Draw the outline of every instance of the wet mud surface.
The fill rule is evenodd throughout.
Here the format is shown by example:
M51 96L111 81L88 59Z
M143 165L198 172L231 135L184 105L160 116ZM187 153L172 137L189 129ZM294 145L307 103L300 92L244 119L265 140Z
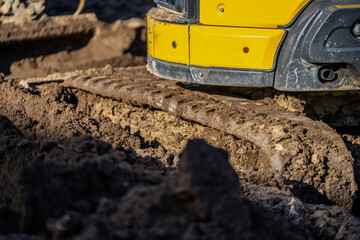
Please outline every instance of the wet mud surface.
M143 65L146 63L145 55L146 49L145 21L139 18L135 18L123 21L119 20L114 23L110 24L98 21L94 15L90 14L78 17L64 16L57 18L44 17L29 28L24 28L10 24L6 25L2 28L1 41L4 42L0 47L2 54L0 71L12 78L43 76L57 72L64 72L93 67L103 67L109 64L120 67ZM44 28L49 31L36 32L39 28Z
M86 1L84 12L95 13L86 24L72 30L70 22L63 35L34 41L24 32L23 38L1 46L0 111L0 239L223 239L360 239L360 194L355 185L360 185L360 134L355 126L358 121L358 94L341 95L341 102L327 96L318 97L280 93L267 90L254 92L246 90L236 96L269 109L261 113L255 111L246 113L240 106L232 105L234 111L227 111L216 97L209 98L207 112L213 114L212 106L218 106L216 112L243 113L242 121L252 119L251 126L258 135L262 128L273 133L272 144L291 148L284 156L288 158L285 171L280 174L274 171L262 148L251 139L246 139L193 119L165 111L155 105L115 98L67 87L56 76L53 81L29 86L20 80L31 77L44 77L49 74L96 68L88 71L98 77L98 72L112 72L118 67L145 65L146 41L144 16L154 1ZM295 118L307 117L326 122L318 123L319 129L309 132L304 123L297 124L290 120L280 128L270 128L280 123L274 118L267 122L275 105ZM45 13L50 16L74 13L78 1L48 1ZM342 169L352 181L336 182L342 172L329 169L328 162L321 162L324 157L333 165L333 153L349 162ZM200 96L208 94L209 90L204 91L195 86L177 84L174 88L189 89ZM352 200L342 199L344 189L350 189ZM332 150L328 142L344 141L344 149L335 144ZM301 147L291 145L295 137L303 140ZM113 77L121 76L132 81L126 74L109 75ZM204 103L194 96L199 109ZM136 81L141 85L147 85L140 77ZM334 108L332 116L324 110ZM173 93L165 96L164 100L173 98ZM43 24L51 20L43 17ZM321 132L327 132L329 136L321 136ZM327 196L339 201L335 204ZM328 144L321 149L321 142ZM224 90L217 89L216 94Z
M77 239L92 238L115 239L235 239L327 239L336 237L338 239L355 239L359 237L358 220L352 216L344 209L334 206L304 204L288 192L282 192L273 188L267 188L246 184L241 187L238 176L229 163L227 152L210 146L202 140L190 141L180 155L178 170L164 165L161 158L139 156L130 148L122 148L89 136L74 137L66 144L60 144L53 140L29 140L3 115L0 119L1 163L1 191L0 232L4 239L55 239L72 238ZM124 142L132 142L139 137ZM143 147L148 150L152 147Z
M224 239L244 238L249 239L286 239L290 238L301 239L300 235L291 232L259 211L246 199L242 197L240 185L236 174L228 162L226 152L209 146L202 140L196 140L189 143L180 157L179 172L165 167L156 159L137 157L135 153L119 148L112 148L111 144L97 140L90 136L74 137L67 148L50 141L28 141L21 137L21 133L5 118L1 118L2 141L10 140L10 143L2 153L2 170L2 190L1 205L7 207L7 214L14 224L7 228L8 220L2 219L0 229L11 235L20 230L39 237L59 239L63 237L117 239L181 239L185 238L206 239L220 237ZM16 149L19 156L27 160L15 162L11 152ZM203 169L204 164L209 166Z
M90 124L85 133L99 130L101 135L108 138L111 132L102 133L102 128L98 129L96 125L102 126L105 118L124 129L129 129L131 133L141 135L144 141L164 146L169 154L168 164L176 166L177 162L177 155L191 138L203 138L213 145L227 150L230 154L230 161L238 173L245 173L244 178L253 183L278 187L284 190L290 190L295 194L310 203L321 203L330 204L332 201L341 206L353 209L353 199L356 189L356 184L352 176L353 171L351 156L339 135L322 123L313 128L314 123L310 121L307 125L298 122L292 123L288 121L282 122L278 126L273 122L270 129L271 134L277 136L274 147L287 154L281 156L286 165L281 171L275 171L265 149L255 142L246 138L250 133L238 135L234 132L225 131L228 121L227 112L234 112L239 116L245 116L245 112L254 111L254 114L248 114L243 120L245 127L250 124L254 126L259 125L260 129L255 129L255 133L259 132L269 134L265 126L274 115L274 110L267 112L266 118L260 117L258 112L264 116L263 106L251 105L242 110L234 106L230 107L214 98L206 98L198 96L192 92L182 89L186 107L193 105L200 109L208 107L218 107L213 112L220 114L218 118L209 114L208 119L224 118L225 122L213 127L206 124L206 117L201 121L165 111L156 104L148 106L146 102L131 101L132 97L127 99L110 99L81 91L75 88L69 89L57 83L46 83L26 88L23 81L8 81L3 84L4 89L2 98L8 103L1 106L5 113L13 115L20 120L28 118L37 125L30 129L32 135L40 137L46 134L51 134L52 138L56 138L61 130L59 126L67 130L64 134L80 134L82 128L72 130L68 120L73 119L72 124L80 115L84 120L90 117L95 125L93 129ZM134 80L139 86L134 88L140 97L143 85L146 89L145 94L155 91L150 90L151 84L141 78L144 67L120 69L119 74L126 78L132 76L134 69L138 77ZM88 70L99 80L102 71L116 72L116 69L105 68ZM161 94L169 95L166 90L163 80L157 83L155 79L149 82L161 87ZM294 146L294 151L289 153L280 146ZM53 107L58 104L67 110L54 111ZM135 96L131 88L128 93L123 89L124 96ZM327 157L331 158L332 164L326 165L322 159ZM20 98L9 103L5 99L10 98L15 95ZM22 112L14 111L24 101ZM304 128L313 135L303 133ZM283 139L291 139L287 143L283 143ZM344 185L343 189L338 189L337 185ZM65 98L66 104L58 101ZM297 137L303 139L302 142L296 141ZM159 99L154 92L153 99ZM206 101L207 105L201 106L202 102ZM323 136L319 132L329 132ZM165 106L168 99L162 102ZM291 127L296 123L298 128ZM182 105L178 100L180 110ZM56 79L61 79L56 74ZM176 86L171 86L173 91ZM176 92L171 92L174 97ZM239 109L243 112L236 113ZM273 139L268 145L273 144ZM151 76L145 70L147 76Z
M159 234L144 228L144 234L131 232L132 224L144 224L135 221L143 221L144 215L151 215L151 224L158 218L160 226L164 224L161 219L176 219L176 225L179 218L190 224L193 218L188 216L187 210L171 201L165 203L173 206L166 210L154 206L163 206L163 202L152 202L163 194L167 196L168 186L166 182L178 173L177 169L181 169L181 153L185 148L189 139L202 137L215 146L223 146L232 155L230 161L234 170L220 170L236 176L237 184L242 184L242 189L236 193L250 200L252 206L264 214L265 219L288 222L285 228L295 232L291 238L306 239L356 239L359 235L358 228L359 220L346 210L337 206L325 205L315 198L303 199L299 191L297 195L289 186L284 188L283 183L272 176L264 176L274 179L270 187L261 187L264 183L251 176L251 171L243 172L236 162L236 158L241 159L256 160L258 150L250 143L222 135L218 131L168 115L160 111L111 100L78 90L72 90L61 86L57 83L42 84L36 91L21 87L14 81L3 81L1 85L1 95L0 114L8 118L2 117L2 168L2 215L3 233L16 239L20 238L20 233L41 238L59 238L64 234L56 231L64 231L72 237L99 236L107 232L108 239L114 238L115 229L103 230L101 226L108 225L109 221L123 221L122 216L138 216L127 225L120 225L124 232L118 233L125 239L137 238L143 240L147 236L152 236L156 239L162 234L173 236L163 228L159 227ZM111 175L107 180L97 179L99 175L103 176L97 165L91 170L83 170L81 165L89 160L94 161L118 175L116 168L123 160L133 168L134 176L124 176L135 181L134 185L129 185L128 190L134 188L136 194L129 196L125 194L114 197L126 180ZM118 210L118 200L123 198L135 204L125 210L120 210L118 217L109 217ZM216 233L195 227L195 239L207 238ZM109 216L98 210L102 197L110 201ZM83 214L89 214L93 217L101 216L101 221L93 220L79 223L79 219L84 219ZM31 212L38 207L45 210L40 220ZM201 161L202 167L192 174L202 175L209 165ZM25 214L22 200L24 196L18 194L26 194L30 199ZM23 221L28 210L30 226L25 229ZM43 200L36 196L39 190L41 197L46 191L49 199ZM35 168L28 179L21 180L33 166ZM229 230L229 239L244 233L235 233ZM89 193L80 191L86 182ZM134 209L142 208L149 206L141 213L137 213ZM63 204L58 211L48 210ZM53 230L65 228L61 224L67 225L70 230ZM260 222L254 220L258 226L266 223ZM82 229L83 225L91 227L87 230ZM97 200L91 200L95 193ZM81 205L80 210L76 209L77 204ZM30 225L39 221L38 226ZM140 201L145 196L148 201ZM197 150L190 148L195 155ZM172 222L167 229L172 229ZM228 236L221 231L221 236ZM79 195L71 196L79 191ZM240 217L244 213L237 212ZM252 239L260 239L255 235ZM41 177L37 180L31 177ZM213 198L207 195L206 199ZM224 221L219 219L213 221Z

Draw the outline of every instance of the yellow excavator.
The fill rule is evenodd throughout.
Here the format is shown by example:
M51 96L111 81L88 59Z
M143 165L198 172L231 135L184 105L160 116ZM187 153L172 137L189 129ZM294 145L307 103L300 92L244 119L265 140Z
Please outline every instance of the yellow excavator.
M157 7L150 10L148 14L148 68L153 74L170 79L201 84L230 86L271 87L279 90L292 91L333 91L360 90L360 0L259 0L255 1L247 0L155 0Z
M360 1L351 0L334 1L324 0L311 1L306 0L156 0L157 7L149 11L147 21L148 69L156 75L170 79L201 84L229 86L269 87L289 91L324 91L347 90L343 93L329 93L331 99L323 93L285 93L282 106L273 99L249 99L210 91L229 88L212 88L204 87L205 91L201 92L187 84L178 84L151 75L144 66L124 68L110 68L62 73L55 73L44 78L7 78L15 86L27 89L50 82L62 82L62 87L80 90L114 100L109 106L100 100L97 109L106 108L96 114L108 113L114 103L118 108L117 101L138 107L145 106L199 125L193 135L190 128L182 135L183 127L174 130L175 137L172 141L179 145L190 137L207 137L210 143L229 149L237 170L251 173L255 183L290 185L299 192L321 199L326 199L348 209L360 209L360 197L356 180L359 179L352 156L340 135L323 122L313 120L305 115L305 110L299 110L293 105L286 106L286 98L290 95L316 95L310 103L315 105L314 110L326 113L328 107L337 111L335 115L322 115L325 120L334 119L345 126L359 122L359 93L351 92L355 97L346 95L348 90L360 90ZM69 36L94 35L98 26L96 17L92 15L46 17L38 14L42 0L0 0L0 17L11 22L0 27L0 42L4 47L20 45L25 41L31 42ZM119 118L119 126L138 129L155 124L148 134L149 139L157 138L161 141L167 141L167 135L151 133L164 126L162 122L143 125L134 119L148 119L148 113L141 110L134 115L101 115L101 117ZM14 23L23 14L30 19L40 19L20 27ZM217 135L202 134L209 130ZM29 11L23 13L24 3Z

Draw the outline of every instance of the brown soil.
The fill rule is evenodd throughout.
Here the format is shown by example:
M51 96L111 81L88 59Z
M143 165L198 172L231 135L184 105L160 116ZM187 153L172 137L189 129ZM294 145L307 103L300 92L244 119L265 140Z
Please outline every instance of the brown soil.
M198 119L189 119L184 115L172 115L165 111L156 110L156 104L146 107L140 107L123 99L124 101L114 100L79 91L65 88L56 83L40 85L33 88L24 89L18 81L8 81L2 85L4 94L0 97L5 104L0 104L2 112L16 121L30 120L34 125L30 128L26 128L28 136L34 138L43 138L48 137L65 142L74 135L99 131L95 136L107 141L111 135L111 142L117 141L112 137L118 133L110 131L103 133L101 127L104 121L109 121L131 131L132 134L140 134L145 142L157 142L166 148L168 153L173 156L168 164L176 166L177 160L176 156L191 138L203 138L213 145L227 150L230 154L230 160L234 168L240 173L247 173L243 176L252 183L270 186L276 186L285 190L290 190L304 201L311 203L320 203L329 204L333 201L340 206L352 208L356 185L354 179L346 176L352 176L353 168L351 162L346 159L349 155L345 146L339 136L326 126L310 122L307 125L289 121L280 122L278 127L273 122L269 131L280 130L274 147L281 145L294 146L294 152L281 156L286 165L281 171L275 171L263 148L258 144L232 132L225 131L227 120L224 125L218 122L218 127L211 127ZM218 101L214 102L215 98L208 99L183 89L183 98L187 100L186 106L194 105L201 109L207 107L218 107L220 110L210 111L220 114L221 118L227 119L226 114L231 108L235 114L236 107L230 107ZM242 112L236 114L243 117L245 125L251 124L256 131L256 125L266 125L272 117L274 110L267 112L266 118L261 117L266 111L257 108L249 103L249 108L255 113L245 117ZM141 86L146 86L146 93L150 91L151 84L139 77L136 83L140 86L135 88L139 94L142 90ZM84 120L91 118L95 127L85 122L80 125L89 127L85 129L70 126L80 118ZM95 76L104 71L116 72L116 69L107 68L88 70ZM154 85L162 86L160 93L167 95L165 84L153 80ZM329 152L333 162L327 165L322 159ZM139 76L144 68L129 68L128 74L135 70ZM122 69L118 74L126 78L129 76ZM282 136L284 127L291 138ZM133 91L123 92L126 96L134 95ZM267 133L267 127L262 127L261 133ZM21 129L23 123L14 122ZM312 134L307 134L302 132L304 128ZM342 189L338 190L337 185L345 185ZM272 145L275 140L270 140L268 146ZM200 107L202 102L206 102L206 106ZM319 132L327 132L326 137ZM302 139L302 142L297 141L297 136ZM59 105L60 111L53 107ZM177 108L181 109L180 100ZM22 111L17 110L21 104ZM152 98L157 99L155 92ZM146 103L137 102L141 105L146 105ZM208 115L209 119L217 118ZM331 150L332 144L337 146ZM5 100L13 98L11 102ZM258 110L263 114L259 116ZM172 86L172 91L177 86ZM248 130L248 135L253 134ZM19 96L15 100L13 96Z
M64 85L98 94L104 97L114 98L118 101L130 102L134 105L146 106L164 111L166 116L158 119L154 115L155 121L143 121L144 117L137 117L132 113L127 121L127 115L116 109L117 104L101 106L102 100L96 101L97 109L113 109L109 111L95 112L91 114L106 114L115 121L122 119L141 129L149 129L145 133L155 136L165 146L169 145L167 139L178 132L179 128L173 128L174 124L164 121L171 114L186 120L205 126L209 129L200 136L215 145L226 149L230 152L233 165L237 170L248 172L247 176L258 184L274 185L274 178L277 186L291 185L298 194L305 198L308 193L312 196L308 200L325 203L331 201L341 206L351 209L353 205L353 198L357 188L353 175L353 159L340 136L326 124L319 122L315 122L301 114L291 114L270 101L250 101L246 99L232 98L225 98L215 95L200 94L183 88L163 79L155 78L148 73L143 66L124 69L116 69L108 68L91 70L84 72L67 73ZM249 142L245 150L240 147L240 151L247 154L239 154L239 151L226 141L222 141L224 135L234 137L241 147L244 141ZM219 134L213 134L213 129L218 130ZM185 135L182 140L190 140ZM345 186L338 190L338 185Z
M353 94L343 98L342 104L335 101L335 115L329 116L320 103L327 103L325 108L330 108L328 95L317 101L318 97L278 93L266 90L245 94L241 101L225 96L209 95L209 89L183 85L168 86L166 81L155 78L141 79L145 67L130 68L134 75L128 76L120 69L117 76L116 67L145 65L145 27L143 19L117 20L137 16L143 17L153 1L87 1L86 12L95 10L97 17L113 24L100 22L92 16L87 23L68 17L68 28L61 28L62 18L43 18L35 24L49 25L55 28L32 35L28 28L1 47L1 70L6 76L0 75L0 214L0 239L248 239L360 239L360 220L343 207L352 208L354 214L360 214L360 195L356 188L360 181L360 144L358 134L349 129L338 129L346 144L342 142L339 134L325 123L315 122L308 118L327 120L336 119L337 123L351 124L358 121L358 115L350 113L356 109L357 94ZM26 78L44 76L53 73L103 67L108 64L105 68L74 72L74 74L89 74L85 80L107 77L117 81L127 81L139 85L121 97L105 94L101 91L91 93L61 84L62 75L53 75L52 81L42 84L20 81ZM74 1L47 1L47 15L73 12ZM280 150L281 171L274 171L273 163L268 158ZM154 85L159 89L151 92L157 97L149 102L143 101L141 96ZM169 110L168 101L177 100L176 108ZM266 138L270 140L267 148L259 144ZM178 88L184 99L176 99ZM188 115L184 114L187 105L191 110ZM15 29L9 26L6 32Z
M53 141L29 141L21 137L21 133L5 118L1 116L2 148L2 194L1 205L8 206L7 214L15 224L6 229L8 222L2 219L0 227L3 233L11 234L20 230L39 237L60 239L66 237L83 239L100 237L106 239L181 239L185 238L202 239L216 238L231 239L237 238L252 239L302 239L301 234L284 229L280 223L271 220L252 206L250 202L241 196L241 188L236 174L227 161L227 152L209 146L203 140L191 141L180 157L179 173L173 174L159 162L152 158L137 157L131 152L120 149L113 149L109 143L99 141L88 136L74 138L66 148ZM27 161L16 161L20 158ZM208 167L203 169L205 163Z
M124 67L129 66L144 65L146 61L144 56L146 51L146 42L145 23L143 19L135 18L124 21L119 20L112 24L103 23L98 21L94 15L89 14L78 17L65 16L54 18L44 17L29 27L24 28L13 24L9 24L2 26L0 33L0 41L3 43L0 47L2 54L0 71L6 74L10 77L16 78L33 76L45 76L51 73L60 72L73 71L79 69L87 69L91 67L103 67L108 64L115 66ZM37 31L40 27L44 31Z
M0 126L1 152L1 173L0 229L4 239L41 239L48 238L61 239L65 238L144 239L182 239L186 238L199 239L219 238L224 239L307 239L311 238L324 239L334 238L341 239L356 239L360 233L356 226L360 222L341 208L304 204L289 193L269 188L264 188L246 184L242 191L237 176L228 163L226 152L209 146L201 140L191 141L180 156L179 173L165 166L156 158L136 156L135 152L118 147L113 148L110 143L97 140L89 136L74 137L68 144L64 145L51 140L27 140L15 126L5 117L1 117ZM265 210L267 214L255 209L253 204L243 197L241 191L260 208ZM139 137L129 138L125 135L124 142L133 145ZM282 214L289 222L285 224Z
M310 93L296 94L276 93L273 100L281 106L293 112L304 112L311 118L321 120L335 127L348 126L356 126L360 125L360 116L359 112L360 94L359 92L354 92L344 93L341 92L337 93L324 93L320 94Z
M70 90L61 86L57 83L53 83L42 85L36 90L21 88L14 80L1 83L1 97L0 114L8 116L16 127L11 127L10 123L6 122L5 126L10 126L9 135L14 136L23 136L14 141L6 137L5 143L13 143L12 147L4 145L5 154L8 150L11 157L2 157L6 159L27 159L13 162L17 166L2 167L4 176L11 179L4 182L3 186L5 210L14 205L12 201L18 180L17 179L20 169L37 160L47 162L52 161L63 164L74 164L81 163L83 159L93 159L107 151L113 146L117 149L124 149L133 153L134 157L138 156L134 168L141 170L143 165L153 169L155 175L159 170L168 172L167 168L173 166L178 162L177 153L183 149L188 139L199 137L203 137L213 144L224 146L232 156L232 162L235 167L242 167L236 161L256 159L258 150L251 143L237 139L231 136L225 136L213 129L209 128L168 115L161 111L132 105L128 103L111 100L77 90ZM313 198L304 199L300 192L290 188L285 192L273 189L250 185L245 181L256 182L256 178L238 172L244 184L244 194L275 219L285 219L290 222L291 228L304 232L309 236L315 236L320 239L327 239L338 235L340 240L357 233L353 226L359 221L350 215L346 210L336 207L314 204L318 201L322 202L321 198L316 200L316 195L310 194ZM96 141L92 138L73 138L84 134L89 134L99 139L109 142L109 144ZM281 180L268 176L275 180L272 185L283 188ZM47 148L56 149L49 155L43 153ZM29 145L36 150L22 150L23 143L25 147ZM158 165L149 164L147 159L155 159ZM17 169L17 174L13 172L8 173L8 168ZM87 148L97 144L102 145L92 150ZM53 174L46 175L47 179L57 174L55 170ZM25 231L19 226L15 231ZM44 228L35 234L43 234ZM314 221L318 222L313 227L310 223ZM34 183L33 189L41 186ZM7 211L4 215L15 214ZM81 156L73 155L79 151ZM99 191L99 195L106 193ZM48 179L43 182L52 182ZM28 205L30 209L35 206ZM329 223L336 221L335 225ZM79 147L80 150L72 150ZM36 222L33 218L30 222ZM152 194L150 199L155 198ZM178 130L178 134L173 133Z
M360 116L359 112L360 100L360 91L342 92L302 92L298 93L294 92L282 92L269 88L265 89L259 88L245 88L223 87L216 87L216 91L221 91L221 94L248 98L246 99L261 100L265 99L272 102L289 111L295 113L301 113L314 120L319 120L325 122L333 127L338 127L351 126L355 127L360 125ZM200 91L208 92L210 89L201 89Z

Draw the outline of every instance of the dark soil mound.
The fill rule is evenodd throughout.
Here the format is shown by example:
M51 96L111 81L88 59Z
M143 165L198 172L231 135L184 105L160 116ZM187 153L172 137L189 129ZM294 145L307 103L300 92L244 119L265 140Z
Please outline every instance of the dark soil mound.
M301 239L300 235L284 229L279 223L268 218L243 197L237 175L230 165L225 151L211 147L201 140L191 140L181 156L178 173L166 168L159 162L154 159L136 157L133 152L114 148L108 143L96 140L89 136L75 137L67 148L51 141L30 141L23 138L18 130L5 118L0 117L1 159L1 189L0 231L5 239L69 238L86 239Z

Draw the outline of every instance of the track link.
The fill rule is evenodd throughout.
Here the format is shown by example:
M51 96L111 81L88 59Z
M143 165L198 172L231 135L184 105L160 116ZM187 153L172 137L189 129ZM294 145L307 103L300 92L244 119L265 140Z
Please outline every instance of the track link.
M5 24L1 25L0 32L0 44L5 46L11 44L19 42L28 41L33 41L45 39L49 39L80 34L87 34L95 31L97 20L95 14L83 14L78 16L65 16L47 17L43 17L39 20L35 22L28 23L26 27L12 23Z
M175 82L162 79L151 75L144 66L114 69L107 67L100 69L92 69L61 74L50 75L46 78L34 78L25 80L29 85L40 84L50 81L63 81L63 86L78 89L109 98L139 106L145 106L167 112L181 118L201 124L231 135L237 138L249 141L260 148L266 159L261 165L260 171L267 171L271 169L274 173L279 174L289 184L293 183L302 185L307 189L314 189L319 193L338 205L349 209L353 207L357 186L354 178L353 159L340 136L330 127L321 121L314 121L301 114L287 111L275 104L267 101L256 101L244 99L211 95L190 90Z

